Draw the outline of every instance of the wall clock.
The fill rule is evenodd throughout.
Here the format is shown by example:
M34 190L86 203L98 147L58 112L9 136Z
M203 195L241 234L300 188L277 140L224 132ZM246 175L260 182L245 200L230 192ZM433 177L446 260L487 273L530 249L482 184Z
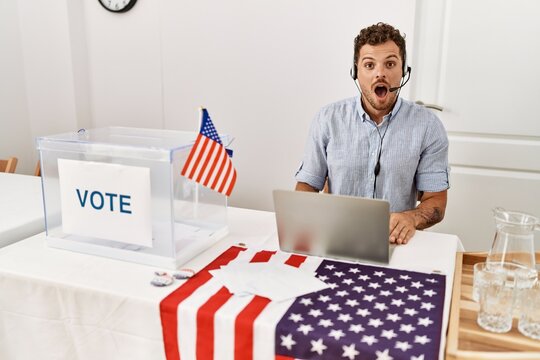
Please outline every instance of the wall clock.
M135 4L137 0L98 0L99 3L107 10L116 13L121 13L129 11Z

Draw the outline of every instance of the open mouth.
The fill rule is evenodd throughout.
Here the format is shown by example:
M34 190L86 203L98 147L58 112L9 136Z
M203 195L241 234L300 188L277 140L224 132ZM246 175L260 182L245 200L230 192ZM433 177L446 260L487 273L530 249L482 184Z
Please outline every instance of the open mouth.
M383 98L387 95L388 91L388 88L384 85L377 85L374 90L375 93L377 97L382 98Z

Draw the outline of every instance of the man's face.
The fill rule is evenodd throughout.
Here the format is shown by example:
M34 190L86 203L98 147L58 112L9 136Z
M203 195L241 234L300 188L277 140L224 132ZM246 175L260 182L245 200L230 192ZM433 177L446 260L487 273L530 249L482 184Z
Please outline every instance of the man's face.
M361 89L365 107L367 112L390 112L397 96L397 92L389 92L390 88L399 86L402 76L402 61L398 47L392 40L385 43L373 46L368 44L364 45L360 48L357 67L358 69L358 81Z

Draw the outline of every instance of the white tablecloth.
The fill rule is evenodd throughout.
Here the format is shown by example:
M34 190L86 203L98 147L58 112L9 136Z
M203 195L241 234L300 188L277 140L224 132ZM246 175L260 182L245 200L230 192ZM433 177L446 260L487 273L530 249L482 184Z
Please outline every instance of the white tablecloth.
M41 232L45 230L43 205L42 198L41 177L7 173L0 173L0 248L14 242L28 237Z
M50 248L44 244L44 233L0 249L0 359L44 359L116 359L165 359L159 309L159 303L168 294L184 282L178 280L173 286L162 288L153 287L149 283L156 268L148 266ZM418 232L408 245L396 248L390 266L415 270L437 270L447 275L444 319L447 324L453 277L455 253L461 244L457 236L422 232ZM252 248L277 248L274 213L234 208L229 208L229 235L207 251L185 265L197 271L232 245L243 243ZM441 345L441 353L444 349L444 336Z

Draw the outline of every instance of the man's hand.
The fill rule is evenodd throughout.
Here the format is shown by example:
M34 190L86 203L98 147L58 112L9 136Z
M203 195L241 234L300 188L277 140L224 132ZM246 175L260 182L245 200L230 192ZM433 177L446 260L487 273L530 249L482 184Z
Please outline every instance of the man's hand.
M399 213L390 213L389 241L392 243L406 244L412 237L417 229L421 230L429 227L441 221L444 217L447 200L447 190L439 192L422 192L419 199L420 203L415 209Z
M411 239L414 234L416 230L415 218L412 214L404 212L406 213L390 213L390 229L389 227L390 236L389 237L390 243L405 244Z

